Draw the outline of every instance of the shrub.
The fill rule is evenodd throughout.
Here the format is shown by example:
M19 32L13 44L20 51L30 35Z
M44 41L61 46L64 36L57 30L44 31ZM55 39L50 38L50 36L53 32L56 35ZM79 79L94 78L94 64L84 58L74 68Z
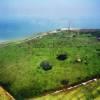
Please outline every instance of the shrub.
M69 81L67 80L61 80L61 84L64 85L68 85Z
M57 57L57 59L62 61L67 59L67 57L68 59L67 54L59 54Z
M97 47L96 51L100 51L99 47L98 49Z
M100 56L100 52L99 53L98 51L97 56Z
M42 61L40 64L40 68L41 66L43 70L44 69L46 71L52 69L52 64L51 64L47 61Z
M74 34L73 37L76 37L76 34Z

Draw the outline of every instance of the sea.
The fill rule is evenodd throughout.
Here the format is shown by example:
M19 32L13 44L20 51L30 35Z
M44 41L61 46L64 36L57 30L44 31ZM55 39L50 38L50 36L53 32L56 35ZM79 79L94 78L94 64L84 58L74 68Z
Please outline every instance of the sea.
M0 42L4 41L13 40L24 38L25 38L32 35L33 36L34 36L41 32L46 32L55 30L61 28L67 28L68 26L68 25L67 21L63 20L65 21L61 21L57 20L57 21L45 19L38 19L34 18L36 19L10 19L0 20ZM91 21L85 22L84 20L83 22L77 21L77 23L75 23L71 26L73 27L80 28L98 28L98 23L96 24L95 20L93 24L92 25Z

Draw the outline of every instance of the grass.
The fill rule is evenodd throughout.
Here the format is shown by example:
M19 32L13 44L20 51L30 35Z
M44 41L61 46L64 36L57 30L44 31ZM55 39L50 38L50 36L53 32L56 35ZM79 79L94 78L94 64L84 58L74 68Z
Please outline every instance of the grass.
M40 97L32 99L28 99L31 100L100 100L100 80L96 81L98 82L89 83L88 85L84 86L83 85L75 89L68 91L68 90L55 94L49 94L45 96Z
M83 81L90 79L94 77L99 77L100 75L100 60L99 62L100 56L97 54L100 54L100 51L95 50L100 48L100 42L95 39L97 38L93 36L89 37L85 34L75 35L77 36L73 37L72 36L77 33L73 32L71 33L65 32L59 32L55 34L51 34L44 36L41 38L34 39L17 43L13 43L13 42L6 45L0 45L0 85L4 86L13 96L19 100L23 100L25 98L39 96L47 92L52 91L65 86L65 85L61 84L62 79L63 80L68 80L68 84L66 84L66 86L71 86L69 85L77 84ZM52 69L47 71L45 71L40 67L40 63L45 60L50 62L52 65ZM61 54L63 53L67 53L68 57L69 58L63 61L60 61L56 59L57 55ZM77 62L76 61L79 58L83 61L79 63Z

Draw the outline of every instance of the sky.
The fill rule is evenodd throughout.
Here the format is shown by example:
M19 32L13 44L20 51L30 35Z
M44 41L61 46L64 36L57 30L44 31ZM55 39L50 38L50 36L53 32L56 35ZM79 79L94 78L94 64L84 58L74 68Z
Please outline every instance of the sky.
M42 32L64 27L68 27L68 26L70 22L71 27L76 28L100 28L100 0L0 0L0 40L9 39L13 38L26 36L30 34L38 32Z
M68 27L68 26L70 22L71 27L74 28L100 28L100 0L0 0L0 40L23 37L29 35L30 35L33 33L48 31L53 30L59 28Z
M89 19L100 19L100 0L0 0L0 16L1 20L3 18L14 18L12 17L25 18L36 17L40 18L53 19L55 20L60 19L86 19L84 18Z

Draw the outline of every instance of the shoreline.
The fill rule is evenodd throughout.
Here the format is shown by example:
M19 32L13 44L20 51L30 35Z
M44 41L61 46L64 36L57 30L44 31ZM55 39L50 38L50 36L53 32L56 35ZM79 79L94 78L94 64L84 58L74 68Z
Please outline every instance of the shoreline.
M7 40L0 40L0 44L5 44L15 42L21 42L26 41L37 38L42 38L42 36L43 36L55 33L62 31L68 31L68 30L76 32L78 31L79 32L100 32L100 29L99 28L95 29L97 28L92 29L94 28L90 29L92 28L69 28L71 29L65 28L58 28L60 29L56 29L51 31L43 32L35 33L34 35L34 33L31 35L26 37L18 38L20 39L15 38L17 39L13 39L9 40L11 39Z

